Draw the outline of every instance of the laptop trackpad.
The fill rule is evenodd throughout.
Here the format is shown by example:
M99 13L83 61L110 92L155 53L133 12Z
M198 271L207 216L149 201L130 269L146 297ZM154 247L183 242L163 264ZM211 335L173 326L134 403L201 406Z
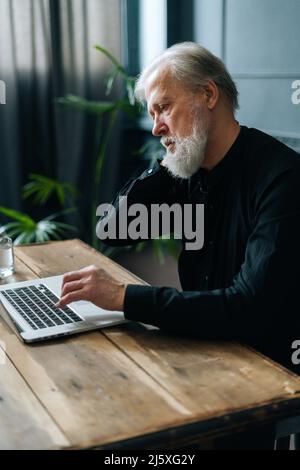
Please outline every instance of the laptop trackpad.
M95 305L89 301L77 301L68 305L73 309L86 320L93 323L104 322L118 322L124 320L124 316L123 312L109 311L103 309Z

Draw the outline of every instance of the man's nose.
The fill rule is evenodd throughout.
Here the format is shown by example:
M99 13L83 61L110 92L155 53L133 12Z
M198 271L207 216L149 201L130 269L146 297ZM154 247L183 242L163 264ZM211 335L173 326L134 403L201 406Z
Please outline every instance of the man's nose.
M157 137L166 135L168 131L168 129L165 123L159 120L155 120L153 125L152 134Z

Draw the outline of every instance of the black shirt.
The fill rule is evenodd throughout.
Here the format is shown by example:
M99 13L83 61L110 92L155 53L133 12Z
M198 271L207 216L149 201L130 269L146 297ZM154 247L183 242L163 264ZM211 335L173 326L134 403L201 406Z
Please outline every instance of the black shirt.
M179 260L179 272L183 293L173 288L129 285L126 290L124 312L127 319L154 325L171 332L194 335L204 339L227 339L245 342L287 366L297 371L291 362L292 342L300 337L300 286L300 159L298 154L275 139L255 129L241 127L240 134L226 155L212 171L201 169L189 180L174 179L159 163L135 180L131 180L120 193L128 196L128 204L135 202L148 203L203 203L205 207L205 233L203 249L196 251L182 250ZM111 244L129 243L123 240Z

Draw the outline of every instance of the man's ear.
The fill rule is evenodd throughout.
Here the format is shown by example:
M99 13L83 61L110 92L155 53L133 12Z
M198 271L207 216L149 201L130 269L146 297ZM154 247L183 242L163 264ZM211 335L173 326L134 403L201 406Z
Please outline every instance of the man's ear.
M218 87L213 80L209 80L203 87L205 95L207 107L211 110L214 109L219 99L220 92L219 91Z

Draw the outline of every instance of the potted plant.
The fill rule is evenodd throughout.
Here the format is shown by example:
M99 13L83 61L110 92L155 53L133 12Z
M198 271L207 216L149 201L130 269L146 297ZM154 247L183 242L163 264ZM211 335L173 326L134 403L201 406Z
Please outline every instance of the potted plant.
M106 116L108 124L104 132L102 132L102 137L95 165L94 177L92 182L92 188L93 200L91 212L92 245L109 256L113 256L119 249L108 247L97 239L95 228L97 223L96 216L96 211L98 203L97 191L102 181L104 164L107 154L107 150L109 142L113 135L114 125L116 121L118 113L122 112L133 118L139 118L142 112L140 105L136 102L134 94L135 78L127 74L125 69L110 52L98 45L94 48L104 55L111 63L111 68L106 79L105 84L106 96L110 96L115 82L118 78L122 80L124 92L124 96L120 99L112 101L92 101L78 96L68 95L57 100L59 105L78 111L88 113L96 116L99 120L99 124L103 126L103 117ZM152 241L153 250L160 262L164 262L164 256L165 250L176 258L179 253L179 244L177 240L162 237ZM153 149L153 143L145 145L134 154L139 155L143 155L151 146L153 159L158 157L161 152L157 145ZM147 242L142 242L136 247L136 251L141 251L145 246Z

